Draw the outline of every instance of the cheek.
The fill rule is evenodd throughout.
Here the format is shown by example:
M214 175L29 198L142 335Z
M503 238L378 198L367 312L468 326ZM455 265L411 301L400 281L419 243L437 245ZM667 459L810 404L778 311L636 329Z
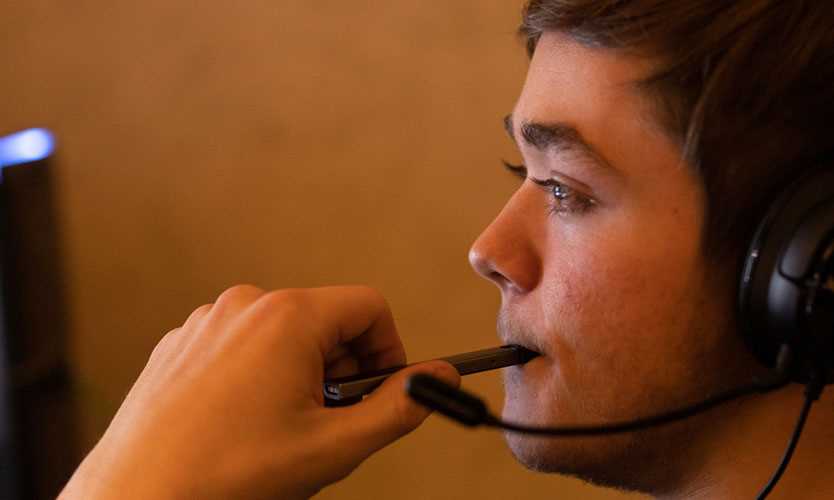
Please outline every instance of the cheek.
M689 325L695 314L695 302L700 289L695 253L691 250L697 243L671 239L660 242L653 242L625 235L612 236L596 242L586 242L582 246L563 245L549 254L552 258L545 262L538 303L544 322L541 332L547 332L546 344L558 361L558 370L566 391L582 393L585 400L611 401L619 391L638 390L648 377L675 380L676 364L669 359L682 359L692 348L693 336Z

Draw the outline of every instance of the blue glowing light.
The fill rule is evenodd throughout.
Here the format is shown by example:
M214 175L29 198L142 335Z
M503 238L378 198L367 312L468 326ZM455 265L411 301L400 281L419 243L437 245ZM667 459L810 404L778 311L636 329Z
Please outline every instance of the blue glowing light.
M51 155L54 149L55 143L54 137L52 133L45 129L39 128L34 128L12 134L4 137L0 137L0 168L25 163L41 160Z

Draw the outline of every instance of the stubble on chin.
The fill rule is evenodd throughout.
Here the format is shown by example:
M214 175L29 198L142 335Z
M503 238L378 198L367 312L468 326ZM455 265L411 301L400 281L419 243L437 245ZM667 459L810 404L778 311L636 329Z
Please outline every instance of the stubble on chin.
M525 467L535 472L554 473L573 477L597 486L650 494L673 490L688 474L682 467L684 462L675 459L683 454L694 462L699 460L692 452L699 449L698 436L702 435L706 420L711 420L711 416L699 416L673 424L624 434L597 436L561 438L534 436L505 432L504 438L514 458ZM503 382L505 395L502 418L515 423L537 426L594 425L601 422L562 421L552 411L560 406L548 398L558 398L557 393L533 385L525 379L522 370L504 370ZM680 402L664 401L649 406L659 412L682 406Z
M693 422L619 435L560 438L524 435L510 432L504 432L504 439L516 460L531 471L571 476L598 486L649 493L675 481L680 472L671 467L669 457L689 447L692 436L697 434L692 426ZM558 397L565 397L552 380L530 379L519 366L503 370L504 403L502 413L502 419L515 423L537 426L589 425L601 423L596 420L589 422L557 414L562 407L566 413L576 413L569 409L583 406L581 401L567 401L560 405ZM513 328L512 322L503 322L499 320L499 328ZM665 402L648 407L667 407L675 403Z
M687 449L684 443L675 444L676 440L686 439L686 432L645 431L614 436L558 438L526 435L505 431L503 437L514 458L527 469L535 472L565 475L598 486L626 491L649 493L656 491L659 485L672 482L677 475L673 470L659 466L674 456L674 448ZM544 415L539 414L537 418L522 418L523 414L533 415L539 412L535 409L528 410L527 405L509 395L504 404L503 419L538 426L549 425ZM670 446L658 446L659 441L665 441L659 434L666 434L665 442ZM506 379L505 383L518 383Z

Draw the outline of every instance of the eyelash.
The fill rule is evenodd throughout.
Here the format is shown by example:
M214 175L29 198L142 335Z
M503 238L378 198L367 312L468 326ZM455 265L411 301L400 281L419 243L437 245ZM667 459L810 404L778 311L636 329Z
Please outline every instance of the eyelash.
M522 164L516 165L502 160L504 167L515 176L525 180L528 179L532 182L551 194L552 198L549 204L549 212L553 215L579 215L587 212L595 206L597 202L591 198L583 195L566 185L553 179L541 180L531 178L528 176L526 166Z

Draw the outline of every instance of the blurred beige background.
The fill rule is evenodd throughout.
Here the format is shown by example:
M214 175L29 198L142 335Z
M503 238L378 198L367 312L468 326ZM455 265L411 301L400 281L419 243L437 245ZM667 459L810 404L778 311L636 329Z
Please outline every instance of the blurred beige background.
M523 81L527 58L514 33L523 1L330 2L326 1L175 2L159 0L137 2L6 0L0 58L0 134L32 126L48 126L59 135L58 200L69 285L73 362L80 390L84 443L93 446L160 337L228 286L247 281L271 289L364 282L380 288L389 299L412 361L497 345L493 320L499 299L498 290L472 273L465 258L469 245L500 208L518 182L500 170L499 158L517 158L500 125ZM514 462L497 432L466 430L436 416L418 431L368 460L350 478L321 492L317 499L449 499L626 498L565 479L528 472ZM500 375L493 373L467 377L463 386L486 395L495 410L501 407Z

